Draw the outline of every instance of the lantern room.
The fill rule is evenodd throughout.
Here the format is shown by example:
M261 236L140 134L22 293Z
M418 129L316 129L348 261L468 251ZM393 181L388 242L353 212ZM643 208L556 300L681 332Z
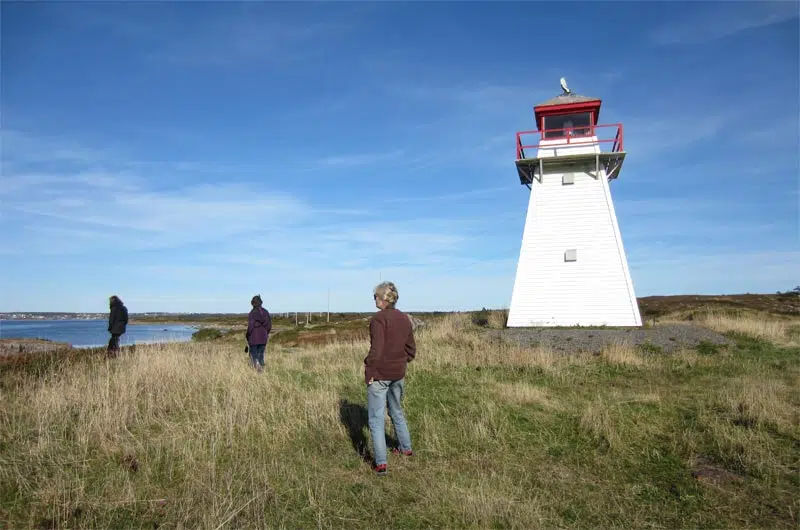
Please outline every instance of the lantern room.
M626 154L623 144L623 127L621 123L599 124L601 99L572 93L566 86L566 81L562 78L562 94L534 106L534 116L537 130L516 132L516 164L521 183L529 187L536 181L540 182L545 172L572 167L569 171L587 171L596 178L600 178L601 172L610 180L617 178Z
M535 118L538 129L543 133L542 140L552 140L570 137L594 136L594 127L598 122L601 100L584 96L567 93L553 98L534 107Z

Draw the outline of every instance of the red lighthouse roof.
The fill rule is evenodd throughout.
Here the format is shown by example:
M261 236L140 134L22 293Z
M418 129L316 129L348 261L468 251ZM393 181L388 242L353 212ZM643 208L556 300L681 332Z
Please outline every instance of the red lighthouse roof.
M535 106L540 107L558 105L577 103L584 103L592 101L601 102L599 98L590 97L571 93L561 94Z

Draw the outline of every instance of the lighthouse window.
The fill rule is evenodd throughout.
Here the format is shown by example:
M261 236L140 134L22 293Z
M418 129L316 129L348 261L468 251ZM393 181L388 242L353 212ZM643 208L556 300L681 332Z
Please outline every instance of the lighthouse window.
M567 136L586 136L590 135L591 124L591 113L579 113L549 116L544 116L544 139L550 139L563 138Z

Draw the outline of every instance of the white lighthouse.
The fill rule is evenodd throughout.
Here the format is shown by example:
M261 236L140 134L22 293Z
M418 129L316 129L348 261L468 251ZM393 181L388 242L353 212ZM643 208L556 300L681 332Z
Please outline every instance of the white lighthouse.
M521 183L527 185L531 191L507 325L513 327L556 326L641 326L641 319L608 182L618 177L625 157L622 123L598 125L601 100L572 93L562 77L561 84L563 93L534 107L537 130L517 133L516 165Z

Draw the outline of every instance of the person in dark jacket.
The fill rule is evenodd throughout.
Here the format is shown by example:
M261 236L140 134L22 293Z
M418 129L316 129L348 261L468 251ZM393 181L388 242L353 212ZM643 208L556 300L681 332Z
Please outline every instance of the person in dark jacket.
M263 303L260 295L256 295L251 300L252 309L249 314L248 325L246 336L252 366L260 373L264 365L264 355L270 332L272 328L271 314L262 307Z
M119 342L120 336L126 332L128 321L128 311L122 301L118 296L115 295L110 297L109 301L110 307L110 311L108 325L108 331L111 335L107 349L107 355L110 357L117 357L119 350Z
M388 410L400 447L392 452L413 456L411 438L401 405L404 393L407 363L413 361L416 355L416 346L411 321L408 315L394 308L399 296L396 286L391 282L383 282L374 289L373 297L378 311L370 321L370 347L368 355L364 360L368 402L368 421L373 443L376 474L383 475L387 474L387 462L385 432L385 412L388 401Z

